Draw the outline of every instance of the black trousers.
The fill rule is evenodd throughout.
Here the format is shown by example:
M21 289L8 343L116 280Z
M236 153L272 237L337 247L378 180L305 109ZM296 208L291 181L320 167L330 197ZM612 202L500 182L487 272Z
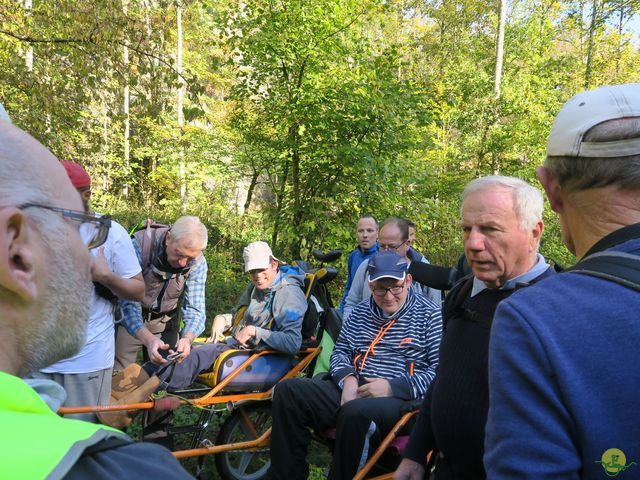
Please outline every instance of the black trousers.
M343 480L350 479L363 467L367 460L401 416L400 410L405 401L392 397L356 399L340 407L341 391L330 378L308 379L294 378L277 384L274 391L271 444L271 467L269 473L271 478L282 479L299 480L308 479L309 469L306 459L307 448L311 440L310 427L319 432L332 427L336 427L336 440L332 465L329 474L330 480Z

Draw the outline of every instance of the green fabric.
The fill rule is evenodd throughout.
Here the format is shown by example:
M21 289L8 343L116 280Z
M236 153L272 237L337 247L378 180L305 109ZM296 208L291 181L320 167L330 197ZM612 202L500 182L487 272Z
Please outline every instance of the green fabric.
M330 359L334 346L334 342L329 334L325 332L321 339L320 346L323 348L317 359L313 374L314 377L319 374L326 373L330 371Z
M62 478L75 463L86 448L107 438L119 437L124 440L129 439L122 432L99 425L77 420L65 419L54 413L32 388L19 378L0 371L0 453L0 472L16 479Z

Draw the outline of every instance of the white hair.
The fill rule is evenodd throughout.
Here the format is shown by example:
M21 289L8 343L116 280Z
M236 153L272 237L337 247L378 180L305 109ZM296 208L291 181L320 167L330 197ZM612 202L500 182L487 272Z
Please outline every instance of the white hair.
M171 228L171 238L176 241L187 237L190 241L190 248L194 248L198 250L203 250L206 248L208 240L208 234L205 226L197 216L182 216L175 221Z
M473 180L466 185L462 195L463 203L468 196L474 193L483 191L497 187L510 190L513 196L514 210L519 222L519 226L521 230L526 231L532 230L539 221L542 220L543 207L544 203L542 194L539 190L528 183L516 177L502 176L493 175L495 176L486 176Z

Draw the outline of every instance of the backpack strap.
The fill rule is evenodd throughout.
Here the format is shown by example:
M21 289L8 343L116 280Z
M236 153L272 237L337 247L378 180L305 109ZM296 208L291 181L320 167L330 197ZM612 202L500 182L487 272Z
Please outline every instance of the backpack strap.
M463 304L464 300L469 296L473 285L473 274L469 274L458 281L449 292L445 299L442 310L443 324L443 333L449 320L459 309L464 309Z
M596 277L611 281L640 292L640 256L616 251L607 251L592 254L582 260L574 266L564 271L567 272L577 273Z
M140 244L141 248L142 260L141 267L143 271L150 265L153 246L158 232L163 233L169 230L170 226L154 222L150 217L145 222L144 232L141 238Z

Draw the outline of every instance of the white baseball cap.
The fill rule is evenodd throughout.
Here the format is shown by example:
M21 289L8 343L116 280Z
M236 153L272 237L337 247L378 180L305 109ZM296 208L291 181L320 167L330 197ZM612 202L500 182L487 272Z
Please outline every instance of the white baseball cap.
M631 156L640 154L640 138L634 138L605 142L583 142L584 135L593 127L606 121L629 117L640 117L640 83L605 86L577 94L566 102L554 121L549 138L547 148L547 156L586 157L598 157L605 158Z
M251 243L244 248L243 252L244 268L245 272L248 272L252 270L265 269L269 267L272 258L280 263L280 262L273 254L271 249L267 243L263 241L257 241Z

